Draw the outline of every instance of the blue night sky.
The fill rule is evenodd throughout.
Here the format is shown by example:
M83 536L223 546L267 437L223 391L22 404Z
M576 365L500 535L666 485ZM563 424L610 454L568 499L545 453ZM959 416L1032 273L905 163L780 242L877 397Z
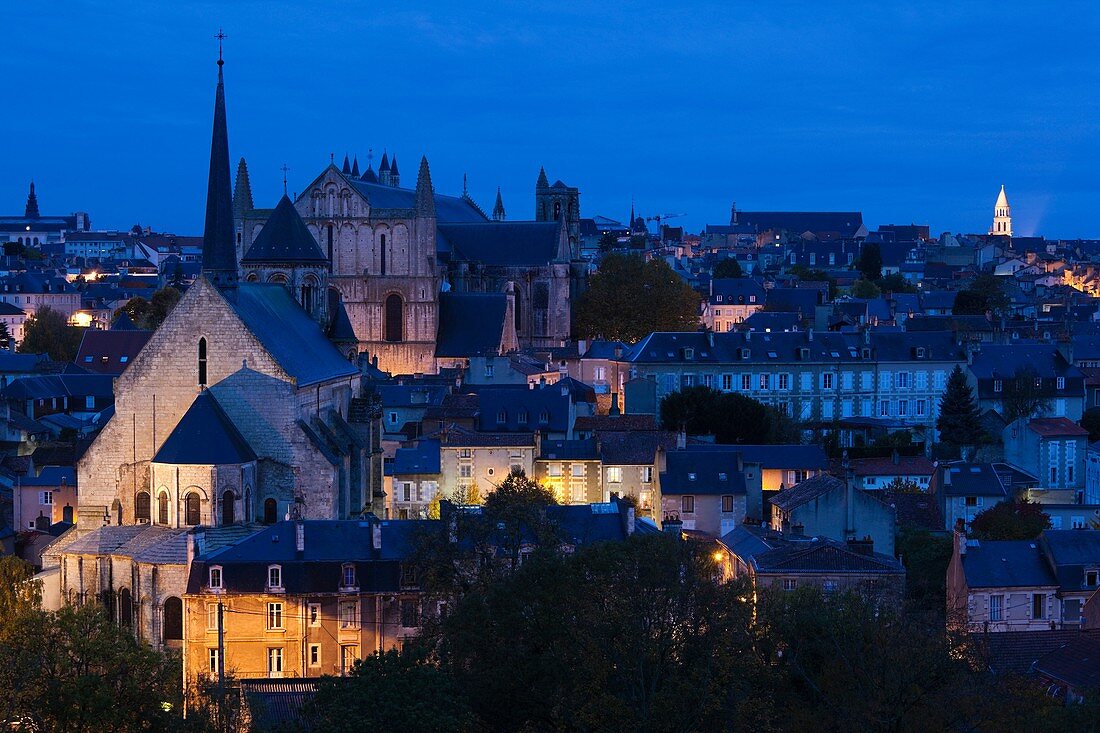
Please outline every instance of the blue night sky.
M397 152L405 184L412 186L419 156L427 154L437 192L458 194L466 171L472 196L488 211L499 184L510 219L533 218L533 187L539 168L581 189L582 214L626 219L633 195L640 215L676 212L691 231L727 221L732 200L742 209L863 210L867 224L925 222L935 231L986 231L1000 183L1007 186L1018 234L1100 237L1096 205L1100 191L1100 58L1095 45L1100 10L1095 3L938 3L642 2L619 8L608 2L504 3L469 0L416 8L406 2L87 2L2 2L0 24L5 30L0 75L7 83L9 106L0 120L0 214L22 214L28 180L35 179L43 214L86 210L97 228L125 228L136 222L180 234L201 233L216 66L216 30L225 27L230 155L247 157L257 206L273 206L281 192L282 164L290 166L290 191L301 190L336 153L338 163L345 153Z

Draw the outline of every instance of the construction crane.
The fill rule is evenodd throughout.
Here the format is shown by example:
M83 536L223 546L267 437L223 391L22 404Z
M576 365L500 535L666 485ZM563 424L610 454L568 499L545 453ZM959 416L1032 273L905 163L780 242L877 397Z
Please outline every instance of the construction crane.
M678 217L687 216L683 213L674 213L670 214L662 214L644 217L644 221L648 222L651 221L656 221L659 227L663 220Z

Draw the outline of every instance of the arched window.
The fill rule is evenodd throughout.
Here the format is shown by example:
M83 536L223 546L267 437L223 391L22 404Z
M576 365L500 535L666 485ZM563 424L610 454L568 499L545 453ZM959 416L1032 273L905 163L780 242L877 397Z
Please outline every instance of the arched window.
M165 525L169 524L169 502L167 492L162 492L158 497L158 524Z
M387 263L386 236L385 234L380 234L380 275L386 275Z
M264 501L263 510L263 520L265 524L273 524L277 522L277 501L273 498L269 498Z
M191 492L185 496L184 503L184 508L185 524L190 525L198 525L200 522L200 498L197 493Z
M150 513L151 508L150 503L150 495L147 491L142 491L137 494L135 502L135 520L139 522L144 521L148 522L151 518Z
M333 259L334 233L334 229L332 224L327 224L327 237L328 259L331 266Z
M222 525L232 525L235 521L234 510L234 506L235 498L232 490L226 490L222 496Z
M246 486L244 493L244 522L251 522L255 520L252 513L252 494L250 486Z
M560 219L561 215L561 203L555 200L554 205L554 219L556 220Z
M176 641L182 641L183 637L183 619L182 602L180 598L176 597L170 597L164 601L163 612L163 639L165 643Z
M205 337L199 338L198 349L198 382L201 387L207 385L207 342Z
M132 626L133 618L133 608L131 592L128 588L124 588L119 591L119 621L120 625L127 628Z
M518 287L513 287L514 303L514 326L517 332L522 330L522 301L521 292Z
M384 326L384 333L383 340L387 342L400 342L404 341L403 327L403 302L400 295L393 293L387 297L385 303Z

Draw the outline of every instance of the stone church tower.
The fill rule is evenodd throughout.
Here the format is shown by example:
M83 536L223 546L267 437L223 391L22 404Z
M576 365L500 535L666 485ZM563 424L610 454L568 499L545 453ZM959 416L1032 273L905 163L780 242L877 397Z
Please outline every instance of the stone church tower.
M1002 185L995 204L995 211L992 225L989 231L989 235L993 235L1013 237L1011 211L1006 194L1004 185Z
M568 186L558 179L554 184L550 185L543 167L538 176L535 191L535 219L539 222L564 220L572 259L579 259L580 223L579 188Z

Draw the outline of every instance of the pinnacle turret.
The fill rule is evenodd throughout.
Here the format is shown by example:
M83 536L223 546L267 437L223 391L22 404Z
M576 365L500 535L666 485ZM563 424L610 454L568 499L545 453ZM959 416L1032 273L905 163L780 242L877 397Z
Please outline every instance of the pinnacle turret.
M35 185L33 181L31 181L25 211L25 218L31 219L40 217L40 214L35 189Z
M223 60L218 58L218 79L216 89L209 172L205 224L203 238L203 254L202 271L218 286L231 286L237 283L236 247L234 242L233 197L230 180L230 171L223 73Z
M236 176L233 198L233 214L235 219L241 219L249 211L254 209L254 204L250 184L249 176L245 159L242 157L239 161Z
M415 192L416 207L417 215L424 217L434 217L435 213L434 194L430 176L430 172L428 162L426 156L421 159Z
M498 187L496 198L492 214L493 221L504 221L506 217L506 214L502 200L501 189Z
M360 178L360 172L357 158L357 154L353 160L351 171L351 175L356 178Z

